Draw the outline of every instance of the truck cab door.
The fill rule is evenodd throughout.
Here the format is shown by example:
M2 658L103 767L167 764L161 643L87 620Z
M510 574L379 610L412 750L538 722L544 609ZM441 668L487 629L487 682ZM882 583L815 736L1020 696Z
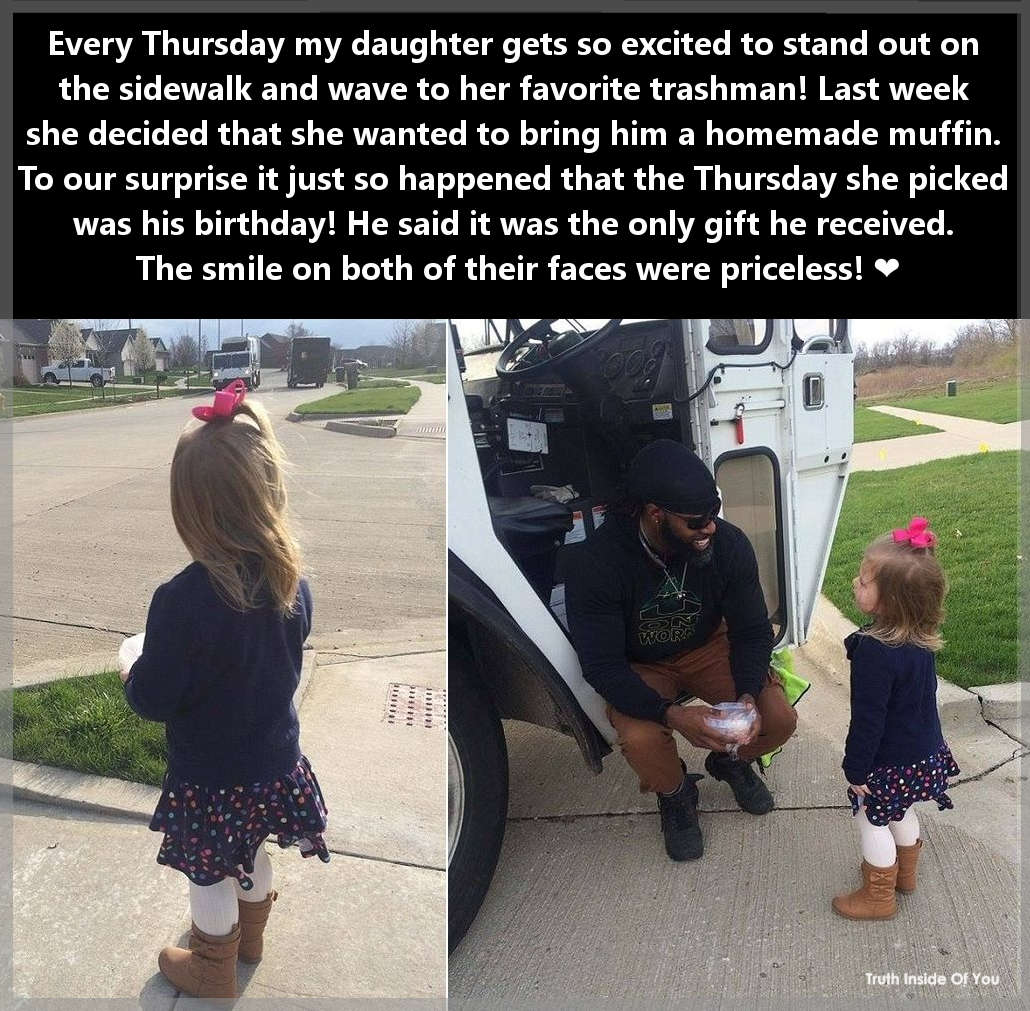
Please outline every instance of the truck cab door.
M798 645L805 642L825 571L845 490L853 442L853 359L846 320L776 319L714 320L690 320L685 335L692 401L691 418L698 452L712 469L723 498L723 517L746 532L755 549L761 581L778 645Z

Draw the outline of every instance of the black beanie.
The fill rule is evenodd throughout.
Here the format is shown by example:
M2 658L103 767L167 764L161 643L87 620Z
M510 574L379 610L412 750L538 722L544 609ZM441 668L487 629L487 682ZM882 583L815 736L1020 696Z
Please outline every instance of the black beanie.
M670 511L690 515L703 515L713 508L719 499L714 479L706 466L698 456L681 443L667 439L659 439L642 448L631 462L627 477L627 491L630 498L641 503L652 503Z

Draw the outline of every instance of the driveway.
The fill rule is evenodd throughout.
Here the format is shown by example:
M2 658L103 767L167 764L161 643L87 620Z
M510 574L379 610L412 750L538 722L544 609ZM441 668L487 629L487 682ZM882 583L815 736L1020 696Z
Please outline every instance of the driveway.
M198 398L173 398L130 406L19 419L13 424L14 666L16 685L110 667L123 636L143 629L152 591L190 561L172 525L168 501L168 471L174 445ZM444 441L420 439L363 440L284 420L293 407L325 395L325 390L288 390L278 376L256 395L268 408L291 464L289 483L291 508L315 602L311 644L323 654L381 655L402 644L407 649L439 649L443 639L445 539L444 524Z

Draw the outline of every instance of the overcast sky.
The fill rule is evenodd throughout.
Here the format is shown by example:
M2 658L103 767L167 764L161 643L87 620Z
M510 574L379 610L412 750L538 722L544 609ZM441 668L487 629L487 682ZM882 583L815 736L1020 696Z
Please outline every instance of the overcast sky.
M852 324L852 346L864 343L870 346L880 341L892 339L907 331L917 339L926 339L937 345L944 344L953 338L957 329L978 320L965 319L853 319ZM353 347L364 344L384 344L389 342L394 324L392 319L298 319L314 334L332 337L337 344ZM144 326L150 335L170 339L187 332L196 336L199 321L195 319L132 319L133 326ZM243 319L244 333L259 335L268 332L283 333L291 319ZM241 319L224 317L220 322L222 339L239 336L241 328ZM200 321L210 347L216 342L219 321L211 318ZM108 326L123 327L128 326L128 319L107 319ZM92 326L94 320L80 319L81 326ZM603 321L583 321L585 325Z

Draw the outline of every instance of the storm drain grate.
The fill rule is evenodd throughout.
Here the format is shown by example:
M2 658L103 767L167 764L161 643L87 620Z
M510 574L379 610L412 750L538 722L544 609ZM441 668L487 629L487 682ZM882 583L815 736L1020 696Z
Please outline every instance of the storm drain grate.
M414 431L417 434L445 434L446 430L446 424L424 424L422 425L415 426Z
M446 690L402 683L389 683L385 719L386 724L433 729L443 728L446 724Z

